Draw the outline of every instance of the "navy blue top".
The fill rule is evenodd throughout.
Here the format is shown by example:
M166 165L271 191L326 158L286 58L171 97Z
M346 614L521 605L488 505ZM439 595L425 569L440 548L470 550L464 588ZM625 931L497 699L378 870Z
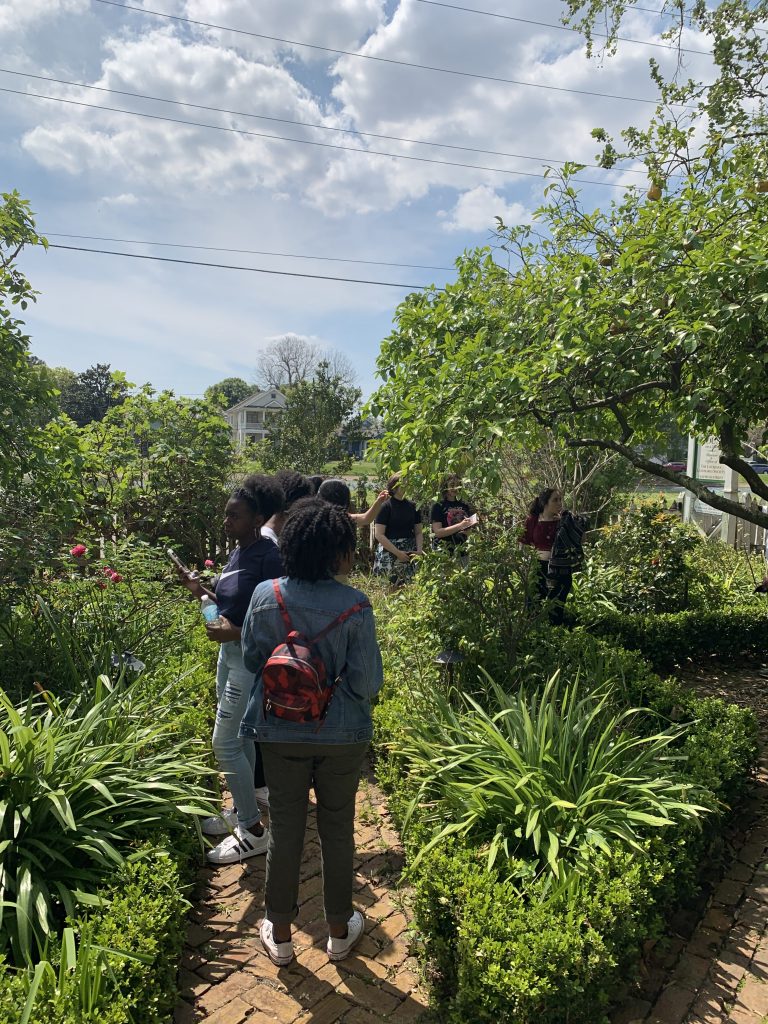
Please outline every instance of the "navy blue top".
M268 538L260 538L245 549L236 547L217 580L214 591L220 614L228 619L234 626L241 627L253 592L258 583L285 575L278 547Z

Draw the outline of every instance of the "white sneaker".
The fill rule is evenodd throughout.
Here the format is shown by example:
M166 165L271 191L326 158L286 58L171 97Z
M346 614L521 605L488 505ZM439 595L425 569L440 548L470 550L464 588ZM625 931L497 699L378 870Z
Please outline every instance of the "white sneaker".
M288 964L293 960L294 954L293 940L285 942L275 942L273 935L273 923L265 918L262 922L260 928L260 936L262 944L270 959L276 966L284 966Z
M257 803L264 808L269 809L269 788L265 785L264 787L256 787L255 792Z
M201 824L201 828L204 835L211 836L222 836L231 833L237 824L237 811L233 808L224 811L219 815L215 815L205 818Z
M365 922L363 915L358 911L354 911L347 923L347 935L343 938L328 937L327 952L329 959L333 962L345 959L363 935Z
M264 829L262 835L258 836L240 826L236 825L232 834L228 836L206 854L208 861L214 864L229 864L238 863L251 857L266 853L269 835L268 829Z

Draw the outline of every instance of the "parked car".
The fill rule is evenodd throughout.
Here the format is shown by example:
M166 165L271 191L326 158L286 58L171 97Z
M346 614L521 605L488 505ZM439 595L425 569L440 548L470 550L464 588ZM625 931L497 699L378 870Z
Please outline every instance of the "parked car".
M662 464L662 468L675 472L685 472L687 467L687 463L680 461L671 461Z
M750 462L749 464L754 471L760 474L764 474L768 473L768 462L762 461L756 461L754 462Z

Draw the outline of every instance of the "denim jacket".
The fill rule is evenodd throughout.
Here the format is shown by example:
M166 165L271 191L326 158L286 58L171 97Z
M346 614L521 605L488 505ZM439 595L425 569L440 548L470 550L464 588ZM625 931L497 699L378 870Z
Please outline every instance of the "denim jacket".
M318 642L317 649L326 666L329 681L340 677L323 723L293 723L264 713L263 684L261 674L265 663L276 646L285 640L286 631L270 580L256 586L243 624L241 640L245 665L255 676L254 687L240 730L240 736L264 742L298 742L340 744L363 742L372 738L371 702L380 689L383 681L382 659L376 636L374 614L367 608L351 616ZM367 598L364 593L331 579L309 582L282 577L279 581L283 598L294 628L311 639L342 612Z

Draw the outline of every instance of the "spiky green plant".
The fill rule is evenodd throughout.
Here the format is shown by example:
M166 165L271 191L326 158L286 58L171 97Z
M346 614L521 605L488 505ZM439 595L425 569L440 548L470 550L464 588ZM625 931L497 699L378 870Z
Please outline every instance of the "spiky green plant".
M18 966L43 956L48 940L81 905L98 905L97 889L107 876L134 855L138 841L154 830L190 827L197 817L214 811L200 781L208 774L201 743L177 735L175 721L178 710L172 685L159 693L138 683L130 687L123 679L114 685L105 676L65 704L44 691L18 708L0 690L0 953L6 952Z
M506 870L503 862L524 859L561 881L586 872L594 859L630 849L640 852L650 830L699 819L714 804L711 794L687 782L681 772L680 753L672 748L684 729L639 730L637 718L650 713L641 709L620 709L611 688L581 694L578 682L563 685L555 674L542 689L508 694L488 677L487 711L468 695L461 695L457 708L440 693L435 695L431 713L416 718L394 749L405 761L418 789L406 817L406 829L414 817L435 828L432 837L415 857L415 862L449 835L457 834L486 849L488 869Z

